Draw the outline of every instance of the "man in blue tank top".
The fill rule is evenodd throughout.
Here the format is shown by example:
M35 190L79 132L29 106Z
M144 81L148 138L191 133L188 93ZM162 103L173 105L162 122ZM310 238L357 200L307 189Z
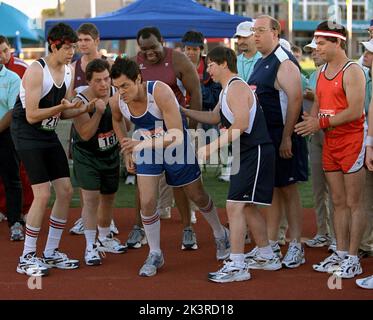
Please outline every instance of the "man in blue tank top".
M277 20L269 16L264 15L257 18L253 28L256 46L262 57L256 64L248 83L255 92L263 109L268 129L276 150L275 188L273 202L266 215L268 226L268 237L273 245L277 247L279 224L282 213L282 205L285 209L289 225L289 235L291 240L288 252L283 261L284 267L295 268L305 262L303 249L300 242L302 223L302 210L297 182L307 180L307 152L305 140L293 133L294 127L300 116L302 101L301 79L299 65L291 53L279 45L279 36L282 28Z
M179 105L174 94L169 86L160 81L151 81L143 82L137 63L128 59L117 58L112 68L111 73L113 83L120 91L110 101L113 117L113 127L125 153L126 166L128 170L134 172L133 154L136 159L136 170L138 187L140 194L141 216L150 251L147 259L139 272L139 276L153 276L164 263L163 254L160 247L160 218L158 210L156 209L159 180L164 171L167 183L173 187L179 187L198 206L199 210L212 228L217 247L216 256L218 260L226 259L230 253L229 231L221 224L215 207L210 197L204 189L201 180L201 174L190 139L186 129L186 123L182 119ZM135 125L136 138L132 139L126 137L126 132L122 117L130 119Z

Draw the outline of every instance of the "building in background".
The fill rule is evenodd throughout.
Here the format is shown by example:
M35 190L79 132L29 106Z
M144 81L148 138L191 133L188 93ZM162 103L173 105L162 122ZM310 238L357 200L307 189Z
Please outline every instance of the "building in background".
M346 0L293 0L293 43L302 47L311 41L313 36L313 32L318 24L322 21L334 16L335 18L335 8L339 8L341 21L344 25L346 21ZM267 14L272 16L279 20L283 30L283 37L288 38L288 1L284 0L234 0L235 14L254 18L263 14ZM368 28L370 19L373 19L373 0L352 0L353 29L352 54L355 58L361 55L362 49L360 42L368 39L367 28ZM44 25L44 21L48 19L90 17L91 13L91 0L61 0L57 8L43 10L42 17L42 25ZM96 0L96 15L100 15L106 13L117 10L135 1L133 0ZM224 12L230 12L230 0L195 0L204 6ZM119 49L120 44L113 42L114 49L118 47L119 51L123 52L123 45Z

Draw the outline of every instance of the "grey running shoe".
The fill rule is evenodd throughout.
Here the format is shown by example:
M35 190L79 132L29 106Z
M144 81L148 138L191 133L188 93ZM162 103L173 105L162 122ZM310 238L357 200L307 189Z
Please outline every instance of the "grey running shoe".
M229 230L223 226L225 234L223 238L219 239L215 238L216 246L217 250L216 252L216 256L217 260L224 260L228 258L230 254L230 249Z
M141 268L138 275L148 277L154 276L157 272L157 269L161 268L164 264L164 260L163 253L150 252L144 264Z
M21 274L24 274L28 276L44 276L48 275L49 271L46 267L42 266L40 259L36 257L36 253L35 252L31 252L22 257L20 257L17 267L16 271Z
M249 280L251 277L248 267L246 263L241 267L235 265L233 261L228 260L224 262L224 266L216 272L209 273L208 276L208 280L219 283L224 283L238 281L242 281Z
M143 245L147 244L147 241L144 229L136 225L134 225L134 226L130 233L129 234L126 244L128 248L139 248Z
M10 231L10 240L13 241L20 241L24 240L24 235L23 226L18 222L17 222L11 226Z
M197 241L195 233L192 227L189 226L189 227L184 228L183 233L182 245L181 249L184 250L194 250L198 249Z

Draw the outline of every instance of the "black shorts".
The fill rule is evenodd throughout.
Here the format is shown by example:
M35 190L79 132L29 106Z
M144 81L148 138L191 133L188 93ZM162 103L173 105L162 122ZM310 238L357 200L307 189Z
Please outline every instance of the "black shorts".
M36 149L26 150L17 150L18 153L26 169L31 185L43 183L66 177L70 177L69 167L66 155L64 150L61 144L60 145L47 148Z
M238 173L230 176L230 183L227 201L234 202L239 202L250 203L260 205L271 205L272 201L274 184L274 178L275 152L272 144L263 144L250 149L245 152L241 153L239 158L234 156L232 168L236 165L236 161L239 161L239 165L240 165Z
M308 181L308 154L306 139L294 133L292 136L292 149L293 157L289 159L281 158L279 154L279 150L282 138L283 128L269 128L269 133L275 148L275 187L284 187L295 183L299 181Z

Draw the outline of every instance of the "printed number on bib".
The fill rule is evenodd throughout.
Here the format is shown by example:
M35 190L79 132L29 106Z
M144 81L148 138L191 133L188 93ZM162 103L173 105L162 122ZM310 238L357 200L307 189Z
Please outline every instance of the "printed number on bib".
M41 129L43 130L50 131L54 131L56 128L58 124L60 118L60 114L53 116L43 120L41 123Z
M98 141L99 147L101 151L107 150L113 147L117 144L118 141L116 136L113 130L112 131L105 133L100 133L98 136Z

